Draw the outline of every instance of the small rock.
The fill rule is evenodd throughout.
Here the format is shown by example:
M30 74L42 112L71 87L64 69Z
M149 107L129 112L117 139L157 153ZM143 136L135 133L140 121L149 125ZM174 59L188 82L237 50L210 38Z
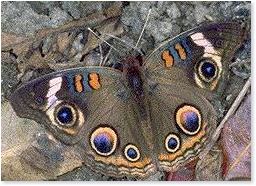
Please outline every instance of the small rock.
M71 16L69 16L66 12L62 10L58 7L56 7L51 13L50 11L50 15L49 15L51 19L50 20L49 22L51 26L56 28L61 25L62 25L66 22L72 20Z
M69 13L74 19L79 19L81 17L80 8L80 2L78 1L63 1L62 4L63 9Z
M170 7L166 10L169 17L173 20L181 16L181 13L179 9L176 4L177 3L172 3Z

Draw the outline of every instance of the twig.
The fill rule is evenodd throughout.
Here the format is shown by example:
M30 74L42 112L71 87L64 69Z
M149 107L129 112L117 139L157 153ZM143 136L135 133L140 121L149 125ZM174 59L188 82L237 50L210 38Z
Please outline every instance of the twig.
M96 37L107 44L108 45L119 53L120 53L120 51L114 47L109 43L105 40L96 34L92 29L88 28L87 28L94 36L95 34L95 38Z
M102 63L102 64L100 65L105 66L105 64L112 50L112 48L110 48Z
M101 66L103 61L103 52L101 44L99 44L100 56L100 62L99 66Z
M143 55L140 50L136 47L132 45L131 45L123 40L111 34L105 33L101 33L103 34L113 38L119 41L123 44L125 44L122 46L126 46L127 48L127 46L135 50L141 54L142 55Z
M138 45L144 32L145 28L146 28L150 13L151 13L151 9L149 9L146 19L145 23L142 30L140 35L135 46L136 49Z
M239 64L242 65L240 64L245 64L250 62L251 61L247 59L243 60L237 59L237 60L229 65L229 68L235 66Z
M251 141L238 156L232 164L229 169L229 173L241 160L243 156L244 158L244 155L247 153L251 146Z

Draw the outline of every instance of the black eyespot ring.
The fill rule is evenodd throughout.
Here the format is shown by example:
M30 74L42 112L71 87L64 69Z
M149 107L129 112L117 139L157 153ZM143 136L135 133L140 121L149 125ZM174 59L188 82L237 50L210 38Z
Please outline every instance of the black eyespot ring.
M210 82L214 80L217 76L218 72L218 68L214 61L210 59L206 58L204 59L202 59L199 63L197 67L197 71L199 76L202 80L206 82Z
M129 161L134 162L138 160L139 160L140 156L140 152L138 148L134 145L130 144L129 144L125 147L124 152L125 156Z
M190 135L194 135L198 133L200 131L201 127L201 115L199 110L194 107L190 105L182 105L182 106L178 108L175 114L176 116L176 122L178 126L185 134Z
M179 137L175 134L170 134L166 137L165 142L165 147L168 152L173 153L177 151L180 147L180 142L181 144Z

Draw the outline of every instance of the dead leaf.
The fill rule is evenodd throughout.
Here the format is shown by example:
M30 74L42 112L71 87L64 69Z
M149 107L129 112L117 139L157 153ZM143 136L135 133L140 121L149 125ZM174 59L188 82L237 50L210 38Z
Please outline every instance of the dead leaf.
M222 151L219 146L218 144L214 146L210 151L204 158L205 159L199 159L199 160L196 166L196 171L195 176L196 174L196 180L205 181L218 181L222 180L222 168L223 156Z
M76 50L73 46L73 42L77 39L79 33L82 33L84 37L89 37L88 34L83 33L88 32L87 28L97 28L101 32L108 32L114 35L119 35L123 32L123 28L119 22L117 17L121 15L122 9L122 2L115 2L108 8L102 11L94 13L86 17L76 20L71 21L57 28L47 28L39 30L35 34L34 38L24 38L16 36L12 34L7 33L1 37L4 42L4 47L2 47L2 52L5 57L10 57L10 52L12 52L18 65L19 70L21 73L19 77L23 76L25 72L29 69L37 68L49 68L48 64L50 63L55 64L59 62L75 61L78 62L90 51L95 48L99 46L103 41L94 37L90 36L90 38L82 38L86 42L81 46L85 47L80 50ZM106 41L110 37L104 38Z
M32 142L29 144L20 145L12 147L12 148L1 153L1 166L2 180L9 181L30 181L55 179L59 176L71 171L76 168L82 166L82 159L80 156L72 146L59 145L60 152L58 149L58 145L54 144L46 147L44 145L40 150L40 146L35 148Z
M251 119L251 97L252 96L248 95L245 100L236 112L234 116L233 116L226 122L222 132L221 139L223 149L225 157L224 177L225 180L245 180L243 179L250 180L251 178L251 125L250 127Z
M197 159L194 160L184 166L179 168L177 171L173 172L169 172L167 175L167 181L193 181L195 178L195 166L197 162Z
M123 28L119 23L118 25L119 20L117 19L113 19L110 21L108 21L97 27L96 28L99 33L110 33L115 36L117 35L121 35L123 32ZM99 44L103 43L103 41L94 36L91 32L90 32L88 36L88 42L86 43L82 53L84 55L86 54L93 49L99 46ZM105 35L101 35L101 38L105 40L106 41L112 37Z
M12 33L8 33L2 32L1 35L1 45L2 45L1 47L3 48L8 47L12 45L16 45L25 41L26 40L30 39L29 38L20 36L17 35Z

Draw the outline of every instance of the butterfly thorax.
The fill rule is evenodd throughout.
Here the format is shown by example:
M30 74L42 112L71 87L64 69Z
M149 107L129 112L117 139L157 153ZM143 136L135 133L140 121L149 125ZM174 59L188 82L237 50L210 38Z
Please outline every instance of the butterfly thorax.
M143 120L147 118L148 116L147 110L146 107L146 97L143 84L144 86L145 79L143 75L142 68L142 59L139 55L139 57L129 57L124 60L123 61L123 76L126 80L128 86L130 90L132 96L134 100L138 106L139 111L141 119Z
M141 62L138 58L132 57L128 57L130 58L126 58L123 62L123 69L124 77L127 79L128 85L136 100L138 101L142 99L143 99L144 95L143 86L143 80L141 70Z

